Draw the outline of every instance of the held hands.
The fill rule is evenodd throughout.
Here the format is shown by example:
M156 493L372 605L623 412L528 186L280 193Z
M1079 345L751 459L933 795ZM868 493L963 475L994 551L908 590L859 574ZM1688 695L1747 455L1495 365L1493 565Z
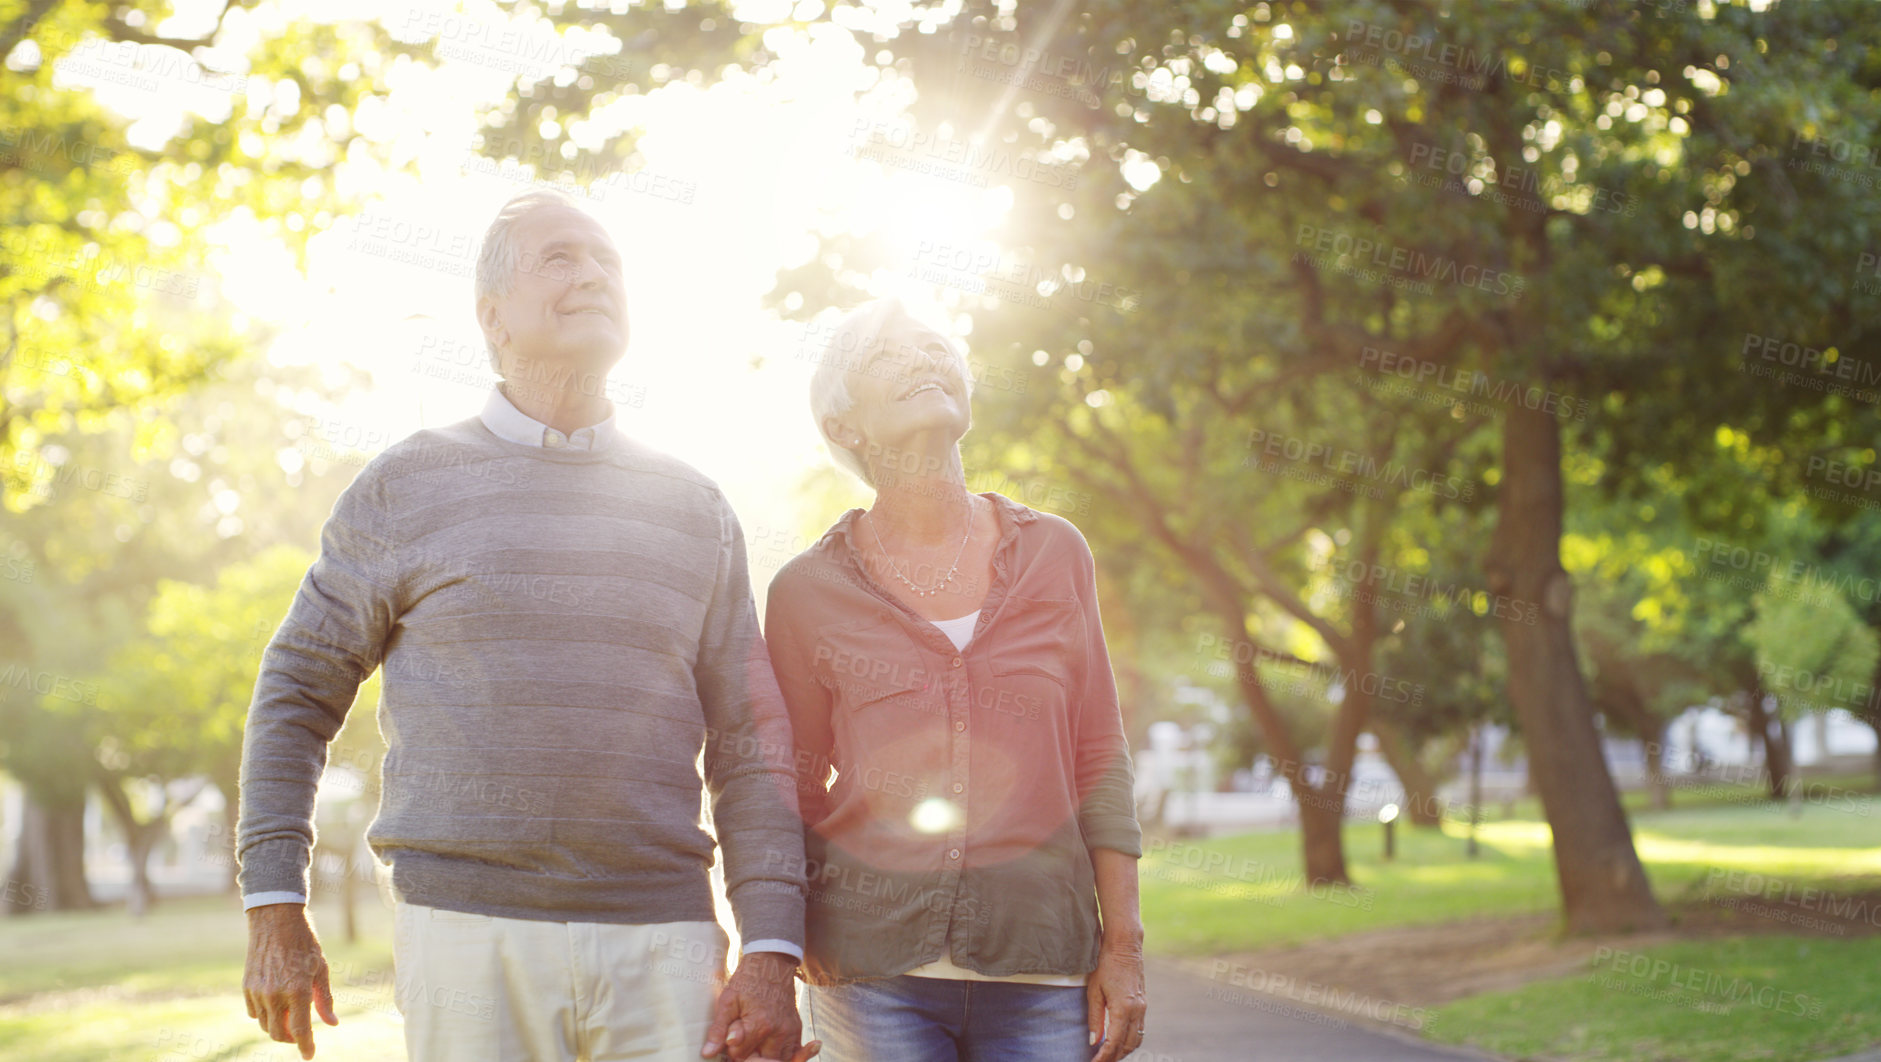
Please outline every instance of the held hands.
M302 1059L312 1059L315 1053L310 1016L310 1003L329 1026L337 1026L327 964L302 904L261 905L248 911L249 937L243 987L248 1013L274 1041L298 1044Z
M1113 941L1107 937L1102 946L1099 963L1087 982L1088 1024L1093 1045L1101 1044L1091 1062L1117 1062L1141 1046L1145 1029L1146 997L1141 938L1140 933L1132 940Z
M795 961L788 956L769 952L756 952L742 956L736 971L720 992L700 1057L715 1058L723 1053L735 1062L753 1059L757 1062L808 1062L820 1052L820 1042L799 1046L803 1029L796 1008L794 981Z

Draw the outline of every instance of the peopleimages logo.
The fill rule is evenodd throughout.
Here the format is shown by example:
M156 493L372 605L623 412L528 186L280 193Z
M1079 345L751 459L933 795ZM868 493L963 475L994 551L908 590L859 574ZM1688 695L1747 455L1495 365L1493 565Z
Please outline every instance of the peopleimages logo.
M1375 900L1375 891L1343 883L1309 881L1302 872L1282 872L1278 867L1245 857L1239 858L1194 844L1154 837L1143 843L1145 875L1187 887L1198 883L1209 892L1238 900L1249 899L1274 907L1284 906L1292 895L1303 893L1312 899L1327 901L1342 906L1371 911Z
M1823 999L1751 981L1735 975L1690 966L1638 952L1598 945L1587 981L1603 987L1656 1001L1682 1003L1702 1011L1722 1013L1728 1004L1745 1004L1806 1018L1820 1018L1824 1008ZM1603 967L1612 973L1601 973Z
M1223 959L1217 959L1208 977L1217 984L1209 990L1211 998L1234 1002L1251 1002L1222 992L1221 984L1327 1009L1336 1014L1355 1015L1417 1031L1427 1029L1437 1017L1426 1008L1411 1006L1293 977L1289 975Z
M851 154L858 158L928 176L957 181L985 189L991 180L1008 178L1068 190L1076 189L1079 174L1069 163L1042 158L1029 151L1016 152L995 144L984 144L926 130L904 122L883 122L864 117L856 120L851 132Z
M1841 922L1862 921L1876 928L1881 928L1881 906L1862 896L1841 894L1813 886L1804 885L1752 871L1731 868L1716 867L1709 869L1705 884L1708 890L1722 888L1732 893L1768 904L1786 906L1824 914L1830 919ZM1738 906L1736 899L1712 897L1712 902L1728 906Z
M1328 557L1311 565L1314 570L1328 571L1344 585L1336 591L1366 601L1377 600L1380 593L1416 600L1428 601L1443 607L1435 616L1447 615L1450 609L1458 609L1482 616L1518 622L1531 626L1537 624L1541 609L1539 603L1510 597L1457 581L1450 581L1429 573L1414 572L1358 559L1338 560Z
M1354 61L1367 62L1366 53L1391 57L1416 76L1462 85L1474 89L1483 88L1491 76L1545 90L1551 82L1569 86L1579 79L1574 72L1520 61L1512 65L1506 57L1443 41L1433 34L1407 33L1395 27L1355 19L1349 20L1345 33L1345 42L1359 52Z
M1429 386L1446 393L1487 399L1507 407L1516 407L1584 421L1592 405L1588 400L1532 385L1525 386L1514 381L1498 380L1483 372L1455 367L1371 346L1363 346L1359 366L1377 373Z
M1418 250L1301 222L1297 231L1295 260L1319 265L1321 256L1350 257L1350 268L1361 269L1366 275L1381 270L1383 275L1408 280L1415 278L1426 284L1434 282L1451 283L1491 294L1522 298L1528 285L1522 276L1508 271L1464 263L1445 255L1434 255Z
M1332 690L1357 691L1374 698L1416 706L1422 703L1425 691L1423 684L1370 672L1361 672L1354 668L1310 662L1281 651L1244 640L1230 641L1205 632L1199 635L1194 655L1203 660L1211 656L1219 663L1230 662L1257 675L1271 688L1274 675L1289 676L1310 681L1323 692Z
M1423 491L1449 499L1471 500L1475 484L1462 478L1392 461L1381 461L1373 455L1322 442L1254 428L1248 432L1248 452L1241 465L1269 472L1280 471L1279 459L1302 465L1315 463L1336 476L1333 482L1370 481L1403 490ZM1371 496L1381 496L1375 489Z
M1099 64L1093 57L1056 53L1023 45L1016 39L968 33L961 49L956 71L981 79L1079 103L1088 108L1101 106L1101 97L1092 89L1108 89L1124 84L1130 67L1121 60Z
M1577 183L1561 175L1545 173L1538 169L1499 161L1490 156L1446 149L1433 144L1414 143L1410 152L1411 178L1420 184L1430 185L1429 175L1419 175L1418 169L1448 176L1451 183L1438 182L1437 187L1448 187L1499 203L1534 212L1549 212L1554 198L1584 194L1588 210L1632 217L1637 213L1637 205L1625 193L1595 185ZM1465 181L1472 179L1478 182L1475 193Z
M1860 385L1881 384L1881 368L1872 363L1846 357L1832 347L1826 350L1770 336L1747 333L1740 354L1746 364L1753 359L1799 369L1812 374L1842 380L1851 380Z
M1872 603L1881 602L1881 580L1832 570L1803 560L1776 555L1763 550L1699 537L1692 553L1694 563L1708 579L1718 579L1743 573L1740 577L1729 579L1732 584L1753 590L1766 589L1781 596L1819 597L1831 593L1840 594L1851 600Z

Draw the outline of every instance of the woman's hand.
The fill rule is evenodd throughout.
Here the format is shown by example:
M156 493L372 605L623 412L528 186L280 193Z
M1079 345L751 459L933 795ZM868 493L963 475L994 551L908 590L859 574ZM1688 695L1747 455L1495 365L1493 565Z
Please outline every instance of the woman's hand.
M1092 1044L1102 1040L1102 1045L1091 1062L1117 1062L1141 1046L1145 1030L1146 992L1141 938L1140 933L1131 938L1113 940L1107 935L1101 948L1099 963L1087 982L1088 1021Z

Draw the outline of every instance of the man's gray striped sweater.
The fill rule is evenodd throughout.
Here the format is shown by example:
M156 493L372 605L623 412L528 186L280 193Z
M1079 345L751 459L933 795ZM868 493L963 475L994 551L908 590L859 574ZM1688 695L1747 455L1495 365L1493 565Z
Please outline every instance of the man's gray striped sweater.
M803 942L802 846L787 718L756 624L740 526L716 484L684 464L617 435L600 451L553 450L505 441L475 419L409 437L370 462L338 501L288 616L267 648L247 721L238 841L243 892L306 891L315 786L359 684L384 662L379 724L387 743L381 806L367 837L406 902L502 917L639 924L714 918L707 877L714 843L702 827L702 783L709 788L729 897L742 938Z

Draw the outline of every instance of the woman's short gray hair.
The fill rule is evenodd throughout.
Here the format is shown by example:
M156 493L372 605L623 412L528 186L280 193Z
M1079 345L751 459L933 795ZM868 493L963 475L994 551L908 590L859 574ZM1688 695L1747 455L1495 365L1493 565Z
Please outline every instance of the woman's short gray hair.
M484 235L475 269L475 300L480 305L485 298L501 297L510 291L521 253L515 230L518 220L540 209L559 207L578 211L579 207L564 193L548 189L537 189L514 196L500 209ZM486 340L492 368L499 369L498 351Z
M898 298L891 296L868 301L842 318L830 331L820 353L810 388L811 412L835 462L873 488L875 484L861 455L829 437L824 428L825 419L845 415L856 404L847 387L847 373L861 370L872 355L883 349L884 337L902 323L925 324ZM970 402L972 377L960 345L949 338L948 346L955 359Z

